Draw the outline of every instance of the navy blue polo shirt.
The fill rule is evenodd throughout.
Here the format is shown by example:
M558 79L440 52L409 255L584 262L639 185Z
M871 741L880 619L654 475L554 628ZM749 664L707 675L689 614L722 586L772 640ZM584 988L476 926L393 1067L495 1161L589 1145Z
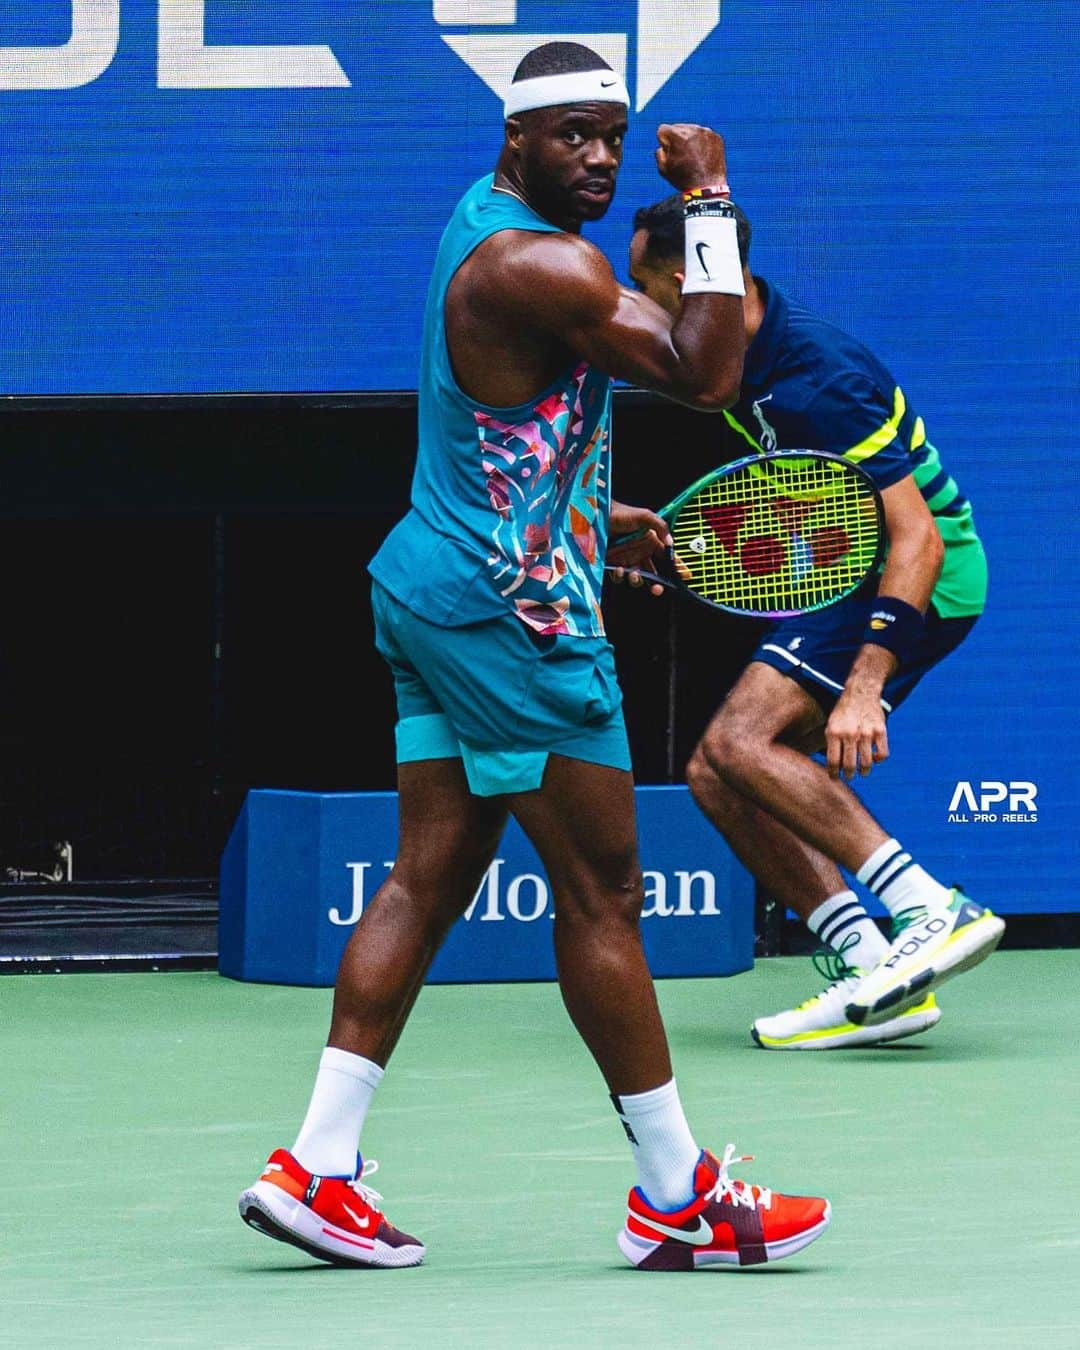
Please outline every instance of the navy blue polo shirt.
M942 617L970 616L983 612L988 578L985 555L975 529L971 504L942 465L938 452L928 439L922 418L913 411L891 373L865 345L795 301L770 282L755 277L765 302L765 316L747 351L739 400L725 415L729 424L755 450L814 448L845 456L868 472L881 490L912 474L937 524L945 545L945 560L931 603Z

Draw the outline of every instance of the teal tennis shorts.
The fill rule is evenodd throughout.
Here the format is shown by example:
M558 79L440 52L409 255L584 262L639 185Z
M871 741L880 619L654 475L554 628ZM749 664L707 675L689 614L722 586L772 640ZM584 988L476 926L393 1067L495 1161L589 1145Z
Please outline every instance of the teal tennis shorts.
M449 757L462 757L471 792L481 797L532 790L540 787L548 758L553 753L629 771L631 763L613 651L606 638L540 636L512 614L458 627L440 627L411 612L375 581L372 596L377 648L391 667L399 717L396 734L398 763Z

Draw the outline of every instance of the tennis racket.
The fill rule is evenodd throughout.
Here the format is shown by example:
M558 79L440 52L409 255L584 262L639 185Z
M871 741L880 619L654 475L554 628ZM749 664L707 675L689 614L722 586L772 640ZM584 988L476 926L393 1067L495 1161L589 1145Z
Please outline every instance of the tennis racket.
M728 463L700 478L658 513L669 525L674 546L669 550L672 575L665 576L637 567L622 569L639 573L644 580L690 595L709 606L730 614L761 618L781 618L820 610L852 594L881 563L887 545L881 492L863 469L840 456L825 451L797 449L765 452Z

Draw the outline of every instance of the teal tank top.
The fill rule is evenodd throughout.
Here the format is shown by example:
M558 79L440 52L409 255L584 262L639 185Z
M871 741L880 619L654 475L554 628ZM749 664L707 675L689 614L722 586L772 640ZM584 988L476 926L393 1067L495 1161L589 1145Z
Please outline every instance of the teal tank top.
M600 604L610 498L611 378L577 359L531 401L516 407L491 407L475 401L458 386L451 365L444 323L445 295L458 268L484 240L504 229L559 232L516 197L493 189L493 174L474 184L458 204L442 236L429 287L424 322L419 389L419 439L408 514L390 532L369 565L371 575L410 610L443 627L459 626L510 612L538 633L597 637L605 633Z

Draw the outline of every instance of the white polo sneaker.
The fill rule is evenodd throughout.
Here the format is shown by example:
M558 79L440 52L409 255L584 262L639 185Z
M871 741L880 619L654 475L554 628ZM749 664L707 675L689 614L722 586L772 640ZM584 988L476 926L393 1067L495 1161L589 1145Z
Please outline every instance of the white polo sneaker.
M882 960L870 971L852 993L845 1010L847 1019L860 1026L879 1025L896 1017L898 1008L932 992L948 979L979 964L997 948L1005 929L1004 921L966 896L959 887L951 888L952 901L946 908L933 910L900 930Z
M771 1050L826 1050L880 1044L908 1037L930 1029L940 1020L941 1014L933 994L920 996L914 1004L901 1008L881 1024L863 1026L851 1021L845 1010L868 973L849 966L835 952L825 951L814 955L814 966L831 984L793 1009L755 1020L751 1028L751 1036L760 1048Z

